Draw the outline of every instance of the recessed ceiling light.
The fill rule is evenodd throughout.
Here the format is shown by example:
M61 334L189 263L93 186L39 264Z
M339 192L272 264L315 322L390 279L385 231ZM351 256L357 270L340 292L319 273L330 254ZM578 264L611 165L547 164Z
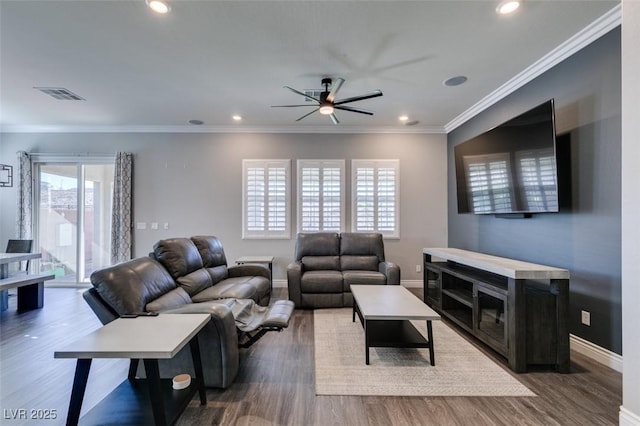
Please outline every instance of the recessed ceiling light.
M145 2L149 8L153 10L155 12L161 14L165 14L169 12L171 8L170 7L169 3L165 0L145 0Z
M496 13L503 15L509 14L514 12L520 7L521 3L521 1L517 0L504 0L499 3L499 4L496 9Z
M442 83L446 86L451 86L449 87L461 85L467 81L467 77L465 76L457 76L447 79Z
M190 123L188 124L197 125L201 125L205 123L201 120L193 119L188 121Z
M233 115L232 118L235 121L241 121L242 119L242 117L241 116L236 114L237 115Z
M409 120L409 117L406 115L402 115L398 117L398 120L402 122L405 122Z

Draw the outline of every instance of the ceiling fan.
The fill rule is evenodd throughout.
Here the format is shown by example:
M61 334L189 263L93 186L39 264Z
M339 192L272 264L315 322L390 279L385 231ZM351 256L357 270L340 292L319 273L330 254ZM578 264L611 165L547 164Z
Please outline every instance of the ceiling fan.
M320 114L329 115L334 124L340 123L333 110L341 110L359 113L373 116L374 112L363 109L351 107L344 104L376 97L384 95L381 91L377 90L366 94L347 98L336 99L336 95L345 81L344 79L338 77L334 83L331 78L322 78L322 84L325 90L320 93L319 99L310 95L287 86L283 86L295 93L303 96L314 103L306 104L284 105L274 105L271 107L293 107L312 106L316 107L314 110L300 117L295 121L299 121L316 112L317 110ZM331 85L331 90L328 89Z

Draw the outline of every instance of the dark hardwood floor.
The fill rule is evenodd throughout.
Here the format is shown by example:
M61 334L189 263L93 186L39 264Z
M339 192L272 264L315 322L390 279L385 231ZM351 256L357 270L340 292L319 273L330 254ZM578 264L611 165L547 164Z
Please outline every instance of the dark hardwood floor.
M382 397L314 396L313 311L295 311L288 329L280 333L269 333L249 349L241 350L241 370L234 383L226 390L211 389L207 391L208 404L204 407L193 400L178 421L178 425L486 425L612 425L618 424L618 412L621 401L621 374L572 351L571 374L560 374L543 370L517 375L518 379L536 393L538 397ZM61 288L45 288L45 308L17 314L15 297L10 297L9 310L2 312L0 326L0 390L1 398L0 425L34 424L53 425L63 424L66 417L75 364L74 360L53 359L55 349L101 326L77 289ZM127 360L94 360L83 407L83 414L127 377ZM28 417L32 410L55 410L57 418L48 420L15 419L18 409L25 409ZM505 367L505 360L485 348L480 348ZM286 297L286 289L274 289L278 298ZM411 289L420 296L420 290Z

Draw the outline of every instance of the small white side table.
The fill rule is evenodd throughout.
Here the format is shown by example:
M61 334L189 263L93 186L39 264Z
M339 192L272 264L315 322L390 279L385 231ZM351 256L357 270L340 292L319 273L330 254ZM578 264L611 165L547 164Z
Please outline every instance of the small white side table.
M199 393L201 406L206 404L206 393L197 334L210 320L210 314L162 314L154 317L120 318L55 352L53 358L77 358L77 362L66 425L78 425L81 408L92 361L95 358L131 358L129 377L101 402L82 418L87 424L154 424L158 425L173 424L197 391ZM177 391L172 390L172 380L159 378L158 359L171 359L189 342L196 376L188 388ZM140 358L144 363L148 379L138 379L134 378ZM151 411L154 418L148 418Z
M244 256L239 258L234 262L237 264L242 264L253 263L266 265L269 269L270 273L270 282L273 287L273 264L274 256Z

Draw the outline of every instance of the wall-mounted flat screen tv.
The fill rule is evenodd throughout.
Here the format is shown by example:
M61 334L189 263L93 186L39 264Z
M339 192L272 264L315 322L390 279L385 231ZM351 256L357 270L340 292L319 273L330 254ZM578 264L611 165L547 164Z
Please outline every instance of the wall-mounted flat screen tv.
M458 213L495 214L559 212L554 100L552 99L511 119L488 131L454 147L458 209Z

